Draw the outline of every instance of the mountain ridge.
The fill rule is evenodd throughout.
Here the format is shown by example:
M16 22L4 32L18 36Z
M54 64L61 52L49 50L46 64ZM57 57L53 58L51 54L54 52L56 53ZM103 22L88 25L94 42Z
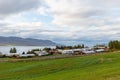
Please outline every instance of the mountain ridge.
M11 37L6 37L0 36L0 46L14 45L19 46L54 46L58 45L54 42L50 40L34 39L32 38L25 38L10 36Z

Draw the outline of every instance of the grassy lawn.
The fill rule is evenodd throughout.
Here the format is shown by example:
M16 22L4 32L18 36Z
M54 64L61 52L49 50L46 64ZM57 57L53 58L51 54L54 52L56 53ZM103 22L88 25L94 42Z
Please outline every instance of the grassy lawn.
M81 57L66 58L62 59L47 60L41 61L30 61L24 62L26 61L20 62L0 62L0 80L120 80L120 53L118 52L115 52L113 53L100 54Z

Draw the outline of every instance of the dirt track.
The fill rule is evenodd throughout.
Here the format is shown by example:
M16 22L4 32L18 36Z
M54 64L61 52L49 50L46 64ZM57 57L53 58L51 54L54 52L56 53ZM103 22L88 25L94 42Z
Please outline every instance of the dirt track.
M56 55L52 56L44 56L40 57L26 58L2 58L1 57L0 62L18 62L31 61L37 61L46 60L59 59L65 58L78 57L83 56L81 55Z

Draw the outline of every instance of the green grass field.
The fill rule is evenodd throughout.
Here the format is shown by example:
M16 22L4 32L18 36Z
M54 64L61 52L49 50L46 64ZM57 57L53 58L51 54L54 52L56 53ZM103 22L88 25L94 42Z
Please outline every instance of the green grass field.
M61 59L48 60L40 61L21 62L1 62L0 65L0 80L120 80L120 54L119 52L115 52L113 53L99 54L86 56L80 57L67 58Z

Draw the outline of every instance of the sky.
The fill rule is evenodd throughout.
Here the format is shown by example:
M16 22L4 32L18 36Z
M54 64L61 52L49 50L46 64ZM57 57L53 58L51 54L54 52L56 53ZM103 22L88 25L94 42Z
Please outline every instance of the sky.
M25 38L31 38L47 40L51 40L58 43L63 44L71 45L76 44L83 44L81 43L88 44L101 44L106 43L111 40L120 40L120 4L119 6L120 0L0 0L0 36L4 36L8 37L9 36L13 36Z

